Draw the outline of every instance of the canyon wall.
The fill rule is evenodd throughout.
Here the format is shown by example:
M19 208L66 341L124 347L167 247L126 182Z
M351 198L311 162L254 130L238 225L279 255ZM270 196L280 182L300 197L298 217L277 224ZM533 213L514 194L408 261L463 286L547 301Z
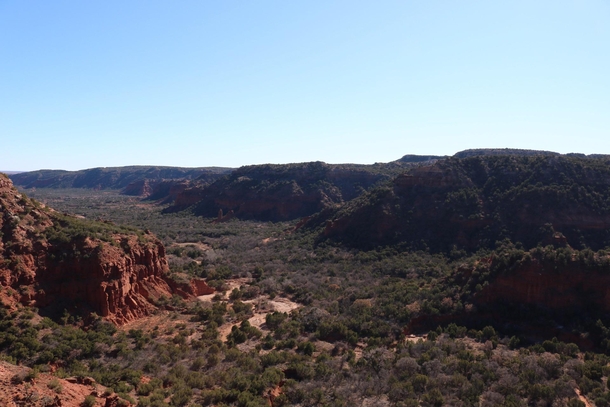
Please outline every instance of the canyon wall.
M196 281L181 287L174 284L167 278L168 266L163 245L153 234L120 227L109 223L94 222L58 213L19 193L5 175L0 175L0 283L2 287L0 298L5 306L12 307L21 304L38 307L43 315L57 316L65 311L86 319L95 314L115 323L122 324L152 313L156 308L154 304L161 296L170 297L177 292L185 297L209 293L210 288L201 281Z

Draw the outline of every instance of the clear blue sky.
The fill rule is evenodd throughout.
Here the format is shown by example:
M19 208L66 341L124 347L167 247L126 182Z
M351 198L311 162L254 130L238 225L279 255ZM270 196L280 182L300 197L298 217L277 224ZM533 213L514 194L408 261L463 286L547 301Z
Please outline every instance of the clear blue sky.
M370 163L391 161L405 154L451 154L467 148L498 147L542 149L560 152L610 153L610 2L606 0L538 1L218 1L36 1L0 0L0 170L71 169L124 165L217 166L313 161Z

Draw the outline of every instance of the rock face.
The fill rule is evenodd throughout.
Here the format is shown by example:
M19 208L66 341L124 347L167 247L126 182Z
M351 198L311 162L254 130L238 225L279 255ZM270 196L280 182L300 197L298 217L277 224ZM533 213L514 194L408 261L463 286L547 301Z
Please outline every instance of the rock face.
M124 195L137 196L145 198L149 197L153 192L154 185L151 185L151 181L147 179L142 179L133 182L127 185L121 192Z
M559 240L555 247L549 246L525 251L512 248L495 250L489 257L480 258L473 263L465 263L457 266L444 282L448 286L459 288L452 298L447 297L434 305L438 311L432 315L416 308L413 317L405 330L406 333L426 332L440 325L456 324L478 329L491 325L502 330L507 335L516 335L536 342L554 336L563 341L576 343L583 349L593 349L600 344L605 348L602 340L609 335L599 330L596 326L600 320L607 324L608 314L610 310L610 257L607 251L575 250L569 247L562 247Z
M502 249L493 252L491 256L478 259L474 264L463 264L455 269L454 273L449 277L448 283L461 287L463 295L461 300L475 305L480 308L490 309L499 304L543 310L548 315L553 312L557 318L578 316L581 320L589 316L610 312L610 257L605 250L597 252L587 249L580 251L563 246L560 238L554 246L540 247L527 251L515 249Z
M406 243L410 248L449 251L454 248L469 251L495 247L495 242L507 239L522 243L527 249L543 243L554 233L561 233L569 244L575 247L587 246L597 250L610 244L610 160L606 158L587 158L547 154L533 155L487 155L462 158L452 158L413 168L381 187L374 189L340 209L326 221L323 235L358 247L372 247L382 244Z
M62 261L47 259L44 272L37 272L38 277L35 281L38 290L32 298L22 297L21 301L33 300L32 305L42 308L52 305L59 299L67 300L69 304L86 304L93 311L105 318L119 324L139 318L152 312L155 308L151 302L163 295L171 296L173 291L164 278L168 268L164 250L160 242L151 239L144 243L136 236L122 236L114 235L115 244L103 244L99 247L99 242L85 241L82 246L76 246L76 250L82 253L85 259L69 259Z
M171 210L179 210L183 208L187 208L197 203L203 199L205 192L204 192L208 185L194 185L190 184L183 187L180 191L174 188L175 194L173 209Z
M196 278L189 281L181 282L177 282L170 279L168 282L174 293L175 293L185 298L190 298L199 296L212 294L216 292L212 287L208 286L205 280Z
M168 266L163 245L152 235L105 223L93 222L60 214L18 193L8 178L0 174L0 284L2 288L0 299L9 306L18 302L39 308L41 313L56 316L65 310L85 318L91 314L95 313L117 324L125 323L148 314L155 309L153 302L161 296L171 296L174 292L166 277ZM182 290L183 296L196 295L202 290L200 283L193 283L191 288Z
M560 263L545 262L534 258L532 260L521 263L512 270L499 274L492 282L481 290L476 296L476 303L480 305L497 302L512 303L522 305L532 305L539 308L561 312L579 313L584 314L594 309L598 312L610 312L610 306L610 269L608 261L599 261L595 264L588 266L579 261L571 259Z
M603 340L604 334L596 326L598 320L606 321L610 306L610 258L605 251L595 252L590 250L576 251L566 247L555 249L548 246L544 248L538 248L508 261L497 255L482 262L475 268L458 270L458 274L466 286L471 285L470 299L476 310L467 319L479 321L486 319L489 324L500 322L509 330L534 340L552 335L563 341L576 343L583 349L592 349ZM472 279L474 274L478 273L479 277L490 273L481 289L477 290L466 280ZM582 332L584 327L591 335L580 335L574 332Z
M154 200L163 203L170 203L174 202L179 195L187 188L191 185L191 182L187 180L165 180L155 184L151 193L147 198L150 200Z

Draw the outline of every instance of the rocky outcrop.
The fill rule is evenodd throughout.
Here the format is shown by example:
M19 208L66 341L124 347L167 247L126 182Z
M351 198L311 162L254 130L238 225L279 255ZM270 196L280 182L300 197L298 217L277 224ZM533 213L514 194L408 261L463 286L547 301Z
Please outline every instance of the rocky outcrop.
M164 180L154 184L151 194L146 198L149 200L153 200L158 203L163 204L174 203L177 197L186 189L191 185L191 181L187 180Z
M214 294L216 292L215 289L207 285L207 283L202 279L195 278L184 282L180 282L173 280L168 281L170 286L175 293L185 298L190 298L199 296L204 295Z
M7 178L0 174L0 284L3 288L0 294L5 305L20 303L39 308L43 314L56 316L65 311L86 318L95 313L114 323L122 324L148 314L155 310L154 301L162 296L170 296L174 293L166 278L168 266L163 245L153 235L123 228L107 223L94 222L59 214L18 193ZM200 283L194 283L193 288L184 291L185 295L192 295L200 291Z
M583 315L593 310L597 313L606 313L610 311L610 259L596 254L594 259L592 254L589 265L573 257L545 261L538 256L527 255L527 260L524 259L511 267L504 269L493 278L474 296L474 302L479 306L495 303L509 303L534 306L538 308ZM494 259L488 264L490 268L494 266L493 261L499 261Z
M233 210L229 211L230 212L225 215L223 212L221 208L218 212L218 216L217 217L213 222L214 223L218 223L227 222L234 218L235 214Z
M207 185L203 185L197 186L188 184L184 186L181 190L175 190L175 197L173 201L173 208L172 210L176 211L187 208L197 203L203 199Z
M153 193L154 185L151 185L150 181L146 179L141 179L143 180L138 180L131 183L126 186L121 192L124 195L137 196L145 198L149 197Z
M37 292L32 296L22 296L21 301L42 309L56 304L58 299L74 307L84 304L89 308L84 310L94 312L111 321L120 324L134 320L151 313L156 307L151 303L163 295L171 296L173 291L165 279L165 275L168 270L164 249L161 243L152 237L148 237L145 242L137 236L113 235L114 242L106 243L85 240L82 245L75 246L83 258L73 258L57 261L57 257L47 259L43 270L38 270L34 288Z
M543 249L538 248L508 260L504 254L495 254L486 261L481 261L474 267L467 267L457 270L458 277L470 291L465 290L464 301L473 304L472 312L454 316L454 322L476 325L501 325L506 332L511 332L529 340L536 341L554 336L565 342L574 342L584 349L592 350L601 347L606 333L601 332L597 325L600 320L607 324L610 307L610 259L605 251L595 253L589 250L577 251L566 247L558 249L547 247ZM472 284L482 276L488 276L476 287Z
M606 251L595 252L588 249L580 251L563 246L559 238L556 245L524 251L509 247L494 251L490 256L457 266L439 286L454 287L453 297L448 296L433 305L437 312L431 313L422 310L419 305L409 307L412 312L412 317L404 332L408 334L426 332L440 325L446 326L452 323L478 329L491 325L508 336L516 335L526 340L535 342L556 337L561 341L577 343L583 349L591 350L603 344L602 340L610 335L601 331L597 326L600 320L607 325L610 308L610 258Z
M121 194L126 195L138 196L138 197L161 204L173 203L174 205L177 197L181 196L186 189L193 188L193 182L187 179L167 180L151 180L147 179L133 182L123 189L121 190Z

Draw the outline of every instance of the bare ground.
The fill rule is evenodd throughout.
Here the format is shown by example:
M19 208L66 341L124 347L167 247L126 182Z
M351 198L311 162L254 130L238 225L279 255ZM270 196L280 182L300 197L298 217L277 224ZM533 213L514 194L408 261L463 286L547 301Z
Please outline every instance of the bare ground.
M88 395L96 395L96 406L105 406L106 398L101 396L106 388L96 383L88 384L80 384L70 381L56 378L49 373L39 373L35 378L28 381L22 380L32 369L22 366L16 366L4 361L0 361L0 406L7 407L44 407L48 406L77 407L83 402Z
M244 302L252 304L254 315L248 319L249 323L259 329L264 329L265 318L268 313L275 311L289 313L300 305L284 297L275 297L271 299L267 296L262 295L255 298ZM223 299L227 300L230 293L233 289L238 288L251 282L251 278L238 278L234 279L226 280L229 289L223 293L219 293L223 296ZM233 326L238 324L234 322L224 324L218 328L221 340L225 341ZM199 296L198 299L203 302L212 302L212 299L216 294Z

